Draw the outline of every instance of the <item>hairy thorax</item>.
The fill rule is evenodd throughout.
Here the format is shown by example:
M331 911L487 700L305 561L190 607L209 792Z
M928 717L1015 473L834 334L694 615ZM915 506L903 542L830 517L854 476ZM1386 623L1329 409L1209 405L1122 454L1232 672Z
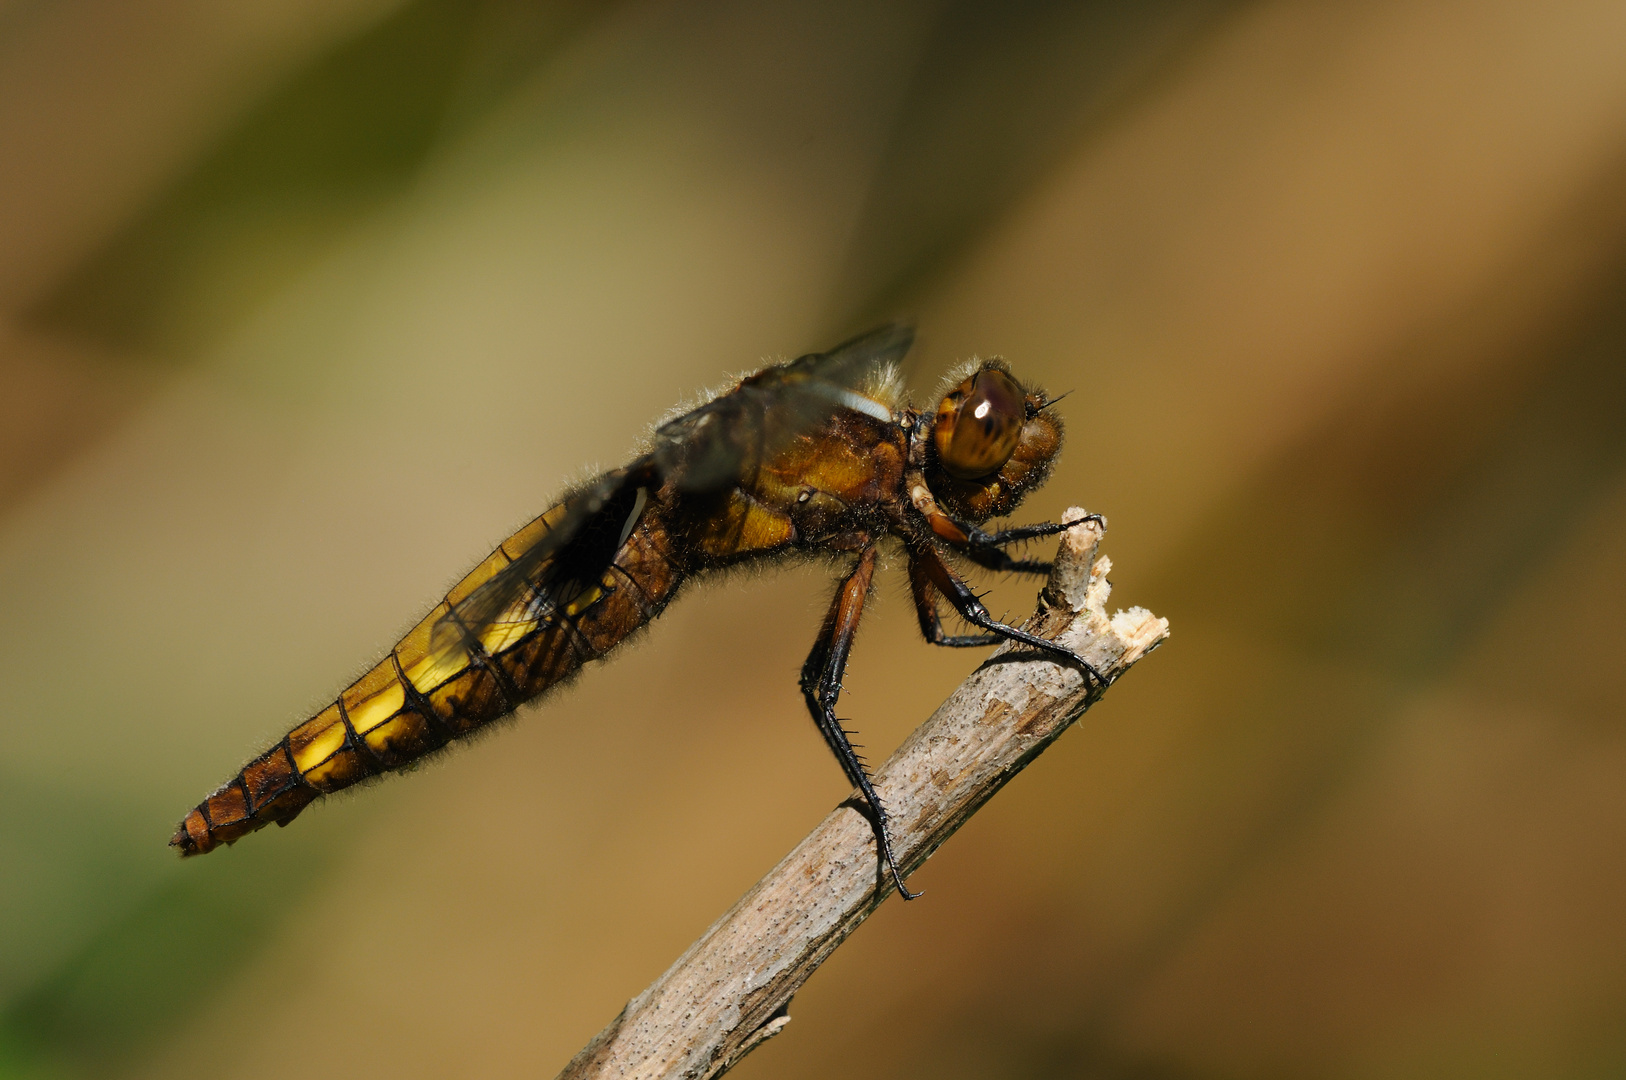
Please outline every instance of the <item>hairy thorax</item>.
M771 459L759 463L750 476L726 491L698 498L663 490L669 526L686 540L699 569L811 546L845 548L844 538L882 532L902 495L908 435L901 425L852 412L842 412L816 433L801 437Z

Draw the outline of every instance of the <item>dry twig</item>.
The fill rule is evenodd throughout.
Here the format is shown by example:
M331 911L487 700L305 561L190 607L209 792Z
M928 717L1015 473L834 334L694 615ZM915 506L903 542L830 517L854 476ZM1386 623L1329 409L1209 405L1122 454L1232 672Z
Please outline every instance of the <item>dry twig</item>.
M787 1024L789 999L820 964L892 893L891 881L878 861L871 824L851 798L836 809L685 952L669 970L633 1000L560 1074L560 1080L609 1077L716 1077ZM1088 686L1081 673L1007 644L980 666L877 772L874 783L887 803L896 849L906 874L921 865L966 819L1075 721L1103 692ZM1109 559L1094 557L1103 532L1091 521L1064 533L1053 572L1025 629L1068 645L1112 681L1168 637L1167 622L1138 607L1107 617ZM1081 520L1086 514L1075 507L1062 520Z

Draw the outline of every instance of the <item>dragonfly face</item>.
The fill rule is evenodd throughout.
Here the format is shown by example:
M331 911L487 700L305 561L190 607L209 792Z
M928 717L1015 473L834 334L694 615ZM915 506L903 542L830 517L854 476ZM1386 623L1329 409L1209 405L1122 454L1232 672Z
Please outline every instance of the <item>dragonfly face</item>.
M1010 557L1009 543L1057 533L1064 527L1047 523L987 533L979 525L1009 512L1046 477L1063 431L1044 392L1020 384L1001 360L983 361L952 378L934 413L916 411L903 400L895 368L913 341L910 327L894 323L830 350L764 369L727 392L656 428L645 454L579 488L501 544L372 669L189 813L170 842L185 854L201 854L270 823L286 824L315 798L416 760L535 699L658 615L688 578L742 562L834 551L850 561L800 678L808 708L846 775L872 807L877 839L900 893L909 896L892 855L885 808L835 712L842 676L883 542L902 544L922 633L933 644L956 647L1017 640L1098 677L1076 653L993 620L948 561L955 554L992 570L1047 573L1049 564ZM980 632L951 636L941 626L940 600Z
M1044 482L1062 443L1062 425L1049 408L1054 402L1038 389L1028 390L1018 383L1002 360L992 359L972 368L962 381L950 387L939 402L931 429L931 455L925 472L928 486L940 503L965 520L978 524L1013 511L1026 493Z

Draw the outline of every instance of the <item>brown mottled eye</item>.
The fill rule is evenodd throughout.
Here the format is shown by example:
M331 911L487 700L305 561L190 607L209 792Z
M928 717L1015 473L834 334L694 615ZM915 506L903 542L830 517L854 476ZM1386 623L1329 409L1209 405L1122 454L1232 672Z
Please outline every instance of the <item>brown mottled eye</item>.
M1009 460L1015 449L1026 417L1025 394L1015 380L1001 370L990 368L978 372L945 397L940 404L934 426L933 436L939 462L950 475L960 479L977 479L998 471Z

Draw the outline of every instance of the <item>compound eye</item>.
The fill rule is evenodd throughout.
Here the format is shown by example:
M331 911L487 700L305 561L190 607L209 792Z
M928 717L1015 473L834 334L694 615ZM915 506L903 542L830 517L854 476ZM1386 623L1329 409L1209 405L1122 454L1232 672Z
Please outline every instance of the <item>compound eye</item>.
M1003 467L1015 451L1026 416L1025 394L1015 380L1000 370L991 368L977 373L946 396L940 405L934 426L933 436L940 464L949 474L959 479L972 480L988 476Z

